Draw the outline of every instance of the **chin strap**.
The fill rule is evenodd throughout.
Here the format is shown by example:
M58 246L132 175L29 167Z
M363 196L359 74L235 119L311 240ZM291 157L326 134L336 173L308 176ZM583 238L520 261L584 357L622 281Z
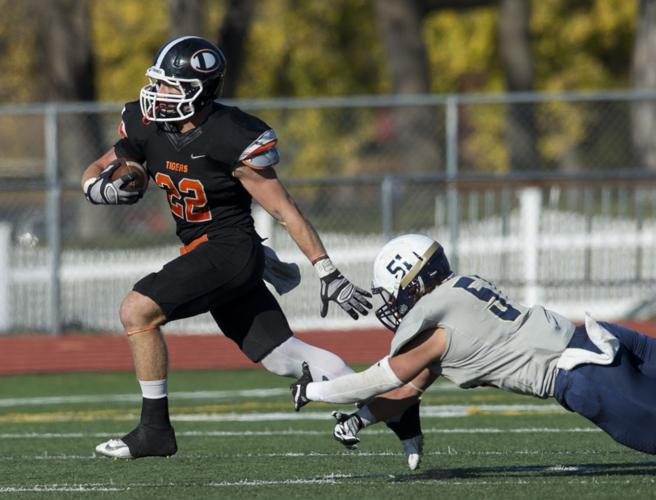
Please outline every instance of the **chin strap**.
M125 332L126 336L130 337L130 336L141 333L157 330L159 329L159 326L148 326L144 327L131 329L126 330Z

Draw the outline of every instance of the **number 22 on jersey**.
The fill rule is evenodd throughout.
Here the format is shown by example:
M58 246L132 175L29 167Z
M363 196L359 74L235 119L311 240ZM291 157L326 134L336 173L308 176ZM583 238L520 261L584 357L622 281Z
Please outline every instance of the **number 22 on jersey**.
M207 199L204 187L202 183L195 179L184 178L180 180L177 186L173 180L169 175L158 172L155 177L156 184L167 191L168 200L172 213L179 218L191 222L204 222L212 219L212 215L207 204Z

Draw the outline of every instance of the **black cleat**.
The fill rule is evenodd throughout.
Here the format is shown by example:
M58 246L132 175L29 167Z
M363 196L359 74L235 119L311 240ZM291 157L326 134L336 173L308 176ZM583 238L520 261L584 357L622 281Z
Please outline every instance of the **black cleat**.
M306 386L313 381L308 364L304 361L302 364L302 375L296 382L290 385L290 388L294 407L297 412L305 405L311 401L306 396Z
M97 446L95 450L99 454L115 458L125 458L130 459L154 456L162 456L167 457L173 455L177 452L177 446L174 429L170 427L166 429L157 429L140 424L132 431L120 439L112 439Z

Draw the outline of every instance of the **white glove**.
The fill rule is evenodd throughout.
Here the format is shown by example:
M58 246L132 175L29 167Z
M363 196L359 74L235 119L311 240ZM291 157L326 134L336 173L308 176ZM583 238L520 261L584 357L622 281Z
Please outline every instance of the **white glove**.
M116 180L111 180L112 173L120 166L120 160L114 160L96 177L88 179L85 183L83 189L86 199L93 204L109 204L113 205L126 204L134 204L143 196L143 192L139 191L130 191L123 189L125 185L136 178L137 174L133 172L127 174Z
M314 267L320 279L321 285L320 294L321 304L320 317L326 317L328 310L329 302L335 302L354 319L358 319L359 315L365 316L372 307L372 304L366 299L372 297L370 293L358 287L353 284L341 274L328 257L325 257L314 263Z
M333 432L333 438L349 449L356 449L360 440L357 436L358 432L364 427L362 420L356 413L350 414L339 411L333 411L331 415L335 418L336 422Z

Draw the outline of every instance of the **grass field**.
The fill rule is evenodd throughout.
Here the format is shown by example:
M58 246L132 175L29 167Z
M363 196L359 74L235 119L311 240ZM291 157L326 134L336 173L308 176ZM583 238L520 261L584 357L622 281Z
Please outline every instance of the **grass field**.
M581 418L558 408L555 402L511 395L494 389L461 390L441 383L426 393L422 405L426 447L422 468L410 473L396 438L380 424L364 431L359 450L348 451L332 440L330 411L335 406L311 405L298 414L292 411L286 380L255 370L242 371L173 373L170 378L171 410L178 437L179 453L173 457L124 461L93 457L96 443L130 430L138 420L140 398L136 397L137 385L131 373L97 373L0 377L0 496L10 498L268 498L339 499L424 498L654 498L656 459L620 446Z

